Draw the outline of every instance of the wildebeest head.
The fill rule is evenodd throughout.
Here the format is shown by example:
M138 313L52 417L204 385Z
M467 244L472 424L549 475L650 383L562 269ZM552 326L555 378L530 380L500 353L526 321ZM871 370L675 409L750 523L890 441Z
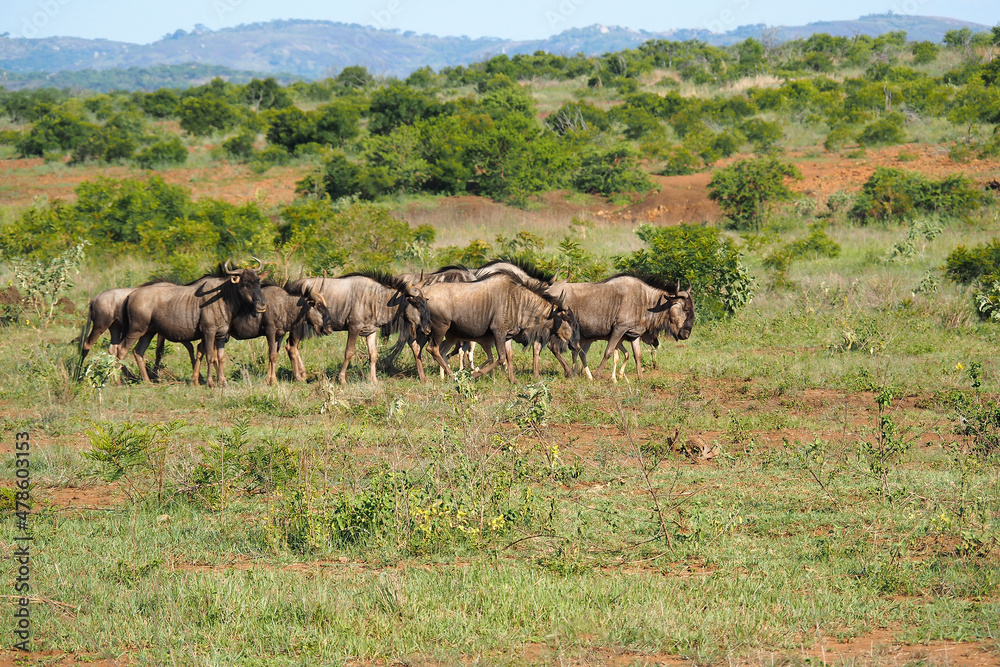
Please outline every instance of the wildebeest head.
M258 272L263 264L258 260L258 267L254 269L229 269L231 259L226 261L223 267L238 299L248 305L252 306L255 311L259 313L265 312L267 308L261 288L261 278L266 277L266 273L258 276Z
M321 292L310 288L302 298L305 302L309 309L306 317L309 324L316 333L320 335L331 335L334 331L334 324L326 302Z
M676 340L686 340L690 337L694 319L694 305L689 286L687 290L682 291L678 289L675 296L668 299L669 308L668 319L668 329L672 337Z
M551 317L553 322L553 337L549 345L562 352L568 347L579 352L581 339L579 321L574 313L564 305L564 296L552 301Z
M406 303L404 307L403 317L411 329L412 333L420 332L425 335L429 335L431 331L431 314L425 297L420 289L409 284L405 291L405 297Z

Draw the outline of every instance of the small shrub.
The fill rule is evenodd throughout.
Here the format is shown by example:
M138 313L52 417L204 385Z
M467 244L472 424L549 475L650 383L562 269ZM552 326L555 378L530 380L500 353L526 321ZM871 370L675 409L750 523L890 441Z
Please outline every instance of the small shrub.
M647 175L638 168L636 162L637 155L633 149L624 143L583 158L580 169L574 179L574 186L582 192L602 194L608 196L619 193L636 192L643 194L658 188Z
M669 227L640 226L636 233L649 247L616 258L613 263L618 270L652 274L671 282L681 281L682 286L691 283L698 306L698 316L711 319L734 314L748 303L753 295L753 282L743 263L741 253L732 240L720 235L719 230L705 226L681 224Z
M773 202L790 200L794 194L785 184L785 178L802 179L801 172L793 165L781 162L772 157L740 161L729 167L714 171L709 187L709 197L718 203L735 228L744 230L760 228Z
M863 223L896 219L910 219L919 212L953 216L966 214L982 205L985 197L972 181L962 174L951 175L938 180L928 179L917 173L886 167L879 167L863 186L851 211L851 216Z
M782 245L764 259L763 265L774 272L774 282L779 285L784 285L788 284L787 273L793 261L803 259L812 259L820 257L837 258L842 248L825 233L825 225L818 223L810 226L810 233L802 239Z
M696 173L702 168L702 160L685 147L675 147L668 151L664 165L659 173L664 176L685 175Z
M754 147L756 153L770 153L777 150L777 145L784 137L784 133L779 123L768 121L758 118L752 118L740 125L740 130Z
M244 131L224 141L221 145L221 151L228 159L240 162L244 162L248 161L255 156L254 143L256 136L254 132Z
M857 136L858 143L865 146L894 145L906 142L906 134L903 126L905 119L901 113L895 112L886 115L865 126Z
M73 285L72 274L78 274L84 258L84 247L90 243L84 241L58 255L49 261L20 259L12 261L12 266L19 289L27 302L35 311L39 319L47 324L52 320L56 304L59 300Z
M174 166L184 164L188 156L188 151L177 136L156 142L145 148L135 155L135 162L144 169L153 169L157 167Z
M994 239L986 243L968 249L961 245L956 247L946 258L944 269L946 277L955 282L963 284L970 284L978 280L989 281L1000 278L1000 239Z

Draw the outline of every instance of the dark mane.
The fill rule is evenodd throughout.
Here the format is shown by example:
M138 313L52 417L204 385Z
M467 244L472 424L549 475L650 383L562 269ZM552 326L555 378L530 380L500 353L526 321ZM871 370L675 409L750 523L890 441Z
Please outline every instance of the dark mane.
M537 282L527 283L518 276L508 272L502 271L498 271L477 279L475 282L481 282L494 279L503 280L507 280L526 289L536 295L540 297L550 304L555 305L559 304L558 298L548 293L548 286Z
M523 271L530 277L544 283L551 284L554 278L554 274L547 273L526 260L519 258L501 256L497 258L489 261L480 268L484 268L503 263L511 264Z
M393 275L384 270L376 269L369 269L363 271L353 272L340 276L340 278L357 277L364 277L379 283L385 287L405 292L408 286L405 280L398 276Z
M174 281L168 278L160 277L155 277L150 280L138 286L140 287L144 287L157 284L176 284Z
M461 264L454 264L439 268L427 275L430 275L447 272L448 271L469 271L470 269Z
M620 277L633 277L656 289L675 295L678 291L676 280L671 282L657 275L634 271L616 274L600 282L604 283Z

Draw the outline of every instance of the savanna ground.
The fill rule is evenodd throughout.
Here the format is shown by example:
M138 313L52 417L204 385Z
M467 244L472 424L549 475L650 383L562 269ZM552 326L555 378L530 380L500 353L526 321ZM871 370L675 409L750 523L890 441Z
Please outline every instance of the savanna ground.
M940 268L953 247L987 242L1000 231L1000 206L995 202L892 255L908 231L895 223L860 226L824 207L831 193L856 191L877 166L900 166L932 176L963 172L982 184L1000 175L996 160L951 161L945 148L925 142L847 154L791 145L786 155L804 174L793 187L817 206L780 211L767 231L745 239L748 249L798 237L816 213L830 214L826 233L843 248L838 257L797 261L779 282L753 251L746 258L758 287L751 304L731 318L697 322L690 340L644 350L644 380L630 367L627 381L564 379L550 355L537 382L519 352L517 386L501 377L416 383L412 361L401 355L394 375L370 386L355 365L346 387L334 384L346 336L308 340L303 346L309 381L295 385L283 359L277 387L266 387L264 341L230 342L227 388L191 387L185 350L170 345L159 383L95 386L75 379L77 337L90 295L152 272L151 258L93 259L47 324L28 313L4 325L0 357L4 487L13 486L15 432L31 434L33 653L13 652L12 632L5 629L0 664L699 665L1000 665L1000 472L997 450L1000 329L977 318L968 289L940 278ZM632 230L638 223L719 222L719 210L706 196L707 174L655 178L662 189L641 201L614 206L595 196L550 192L524 211L474 196L404 198L389 205L412 225L434 224L440 246L529 230L551 243L564 235L574 215L594 222L576 232L587 251L605 258L641 247ZM208 157L208 145L185 166L159 172L203 197L285 203L313 164L276 167L261 175ZM130 169L11 158L0 163L0 205L14 212L38 195L72 199L75 184L102 174L124 178ZM13 629L14 512L6 495L4 509L5 628Z

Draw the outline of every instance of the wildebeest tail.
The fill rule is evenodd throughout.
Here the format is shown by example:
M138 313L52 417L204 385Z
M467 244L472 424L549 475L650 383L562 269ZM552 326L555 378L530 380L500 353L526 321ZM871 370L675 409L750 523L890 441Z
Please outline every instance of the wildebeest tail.
M84 349L85 341L89 337L93 324L93 307L92 302L88 305L88 312L86 320L81 331L78 343L78 350L80 357L80 363L82 364L84 358L89 351Z

